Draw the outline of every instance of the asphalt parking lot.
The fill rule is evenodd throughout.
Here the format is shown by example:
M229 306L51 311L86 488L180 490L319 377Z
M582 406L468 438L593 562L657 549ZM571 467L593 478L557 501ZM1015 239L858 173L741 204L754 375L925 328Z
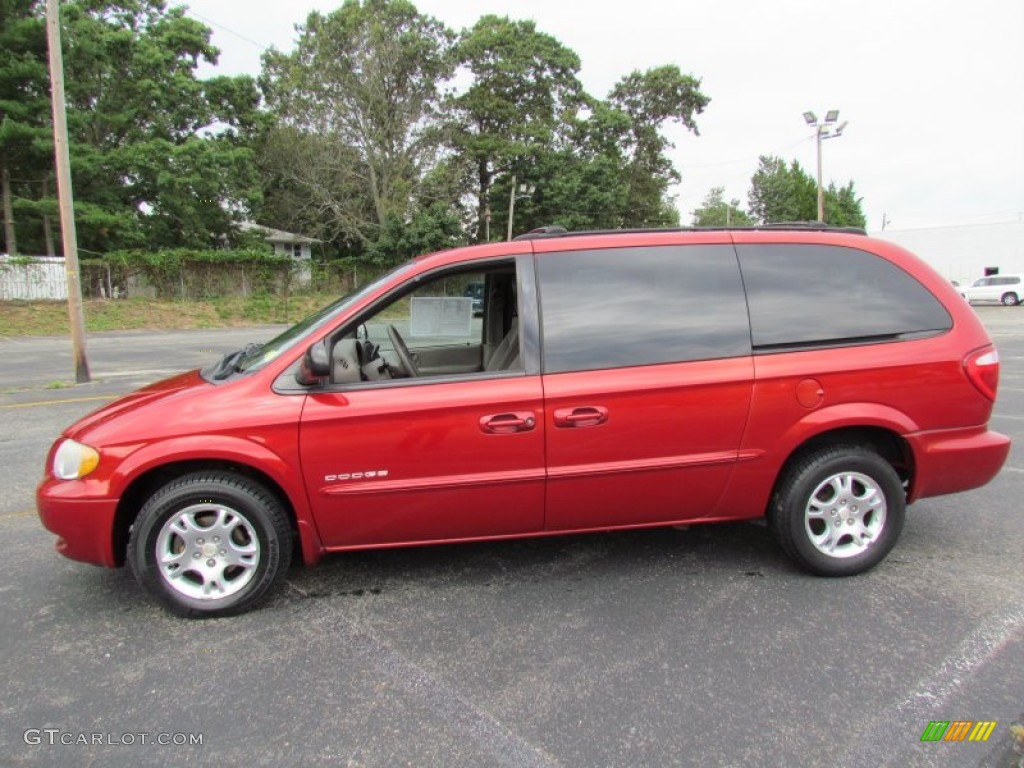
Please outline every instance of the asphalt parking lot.
M66 339L0 339L0 598L4 619L0 626L0 765L33 766L513 766L1016 766L1009 729L1024 711L1024 308L978 308L1001 351L1003 372L993 426L1016 440L1008 465L992 484L975 492L923 501L911 507L901 541L883 564L865 576L842 580L817 579L798 572L756 523L361 553L330 557L314 569L293 566L284 588L262 610L231 619L191 622L172 617L147 600L126 570L106 570L64 560L34 514L33 492L49 445L63 427L111 397L273 334L276 329L101 335L89 339L95 384L63 388L72 367ZM921 742L921 735L932 720L997 721L988 742Z

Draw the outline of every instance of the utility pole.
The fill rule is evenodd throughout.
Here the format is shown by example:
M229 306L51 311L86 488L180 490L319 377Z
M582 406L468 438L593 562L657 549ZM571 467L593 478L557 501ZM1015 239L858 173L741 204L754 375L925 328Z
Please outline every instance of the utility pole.
M46 0L46 15L53 118L56 170L68 299L68 306L75 371L76 383L87 383L91 380L87 359L83 309L71 180L64 87L64 78L59 19L59 0Z
M512 179L511 188L507 229L507 240L512 241L513 220L514 212L514 205L516 197L516 175L512 175Z
M514 209L514 204L517 199L523 199L531 197L536 189L535 185L529 185L525 184L519 185L518 194L516 185L517 177L513 175L510 195L508 224L507 233L507 240L512 241Z

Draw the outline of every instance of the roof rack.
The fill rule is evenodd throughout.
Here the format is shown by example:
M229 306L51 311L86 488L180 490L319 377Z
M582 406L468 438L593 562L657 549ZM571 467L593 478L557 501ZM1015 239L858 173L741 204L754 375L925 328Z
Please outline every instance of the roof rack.
M824 222L818 221L796 221L794 222L785 222L771 223L743 228L730 228L734 229L769 230L797 230L831 232L866 235L866 229L859 227L830 225Z
M513 240L525 240L548 236L559 236L571 234L565 227L558 225L548 225L533 229L526 233L513 238Z
M664 228L639 228L602 230L570 231L561 226L554 225L539 227L512 239L516 241L537 239L610 234L639 234L648 233L732 231L740 232L759 231L792 231L825 232L848 234L867 235L866 230L859 227L829 225L819 221L802 221L798 222L783 222L744 226L699 226Z

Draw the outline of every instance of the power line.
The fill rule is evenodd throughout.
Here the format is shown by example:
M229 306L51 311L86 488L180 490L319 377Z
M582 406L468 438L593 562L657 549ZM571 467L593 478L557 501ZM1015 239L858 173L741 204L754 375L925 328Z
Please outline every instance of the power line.
M684 169L698 169L718 167L743 163L748 163L753 160L748 156L738 159L711 163L693 164L685 164ZM810 141L815 137L806 137L790 145L772 151L767 155L777 155L795 148L800 145ZM758 155L759 159L763 155Z
M218 28L264 51L272 47L271 45L258 42L230 28L204 16L196 12L190 8L186 8L186 13L205 23Z

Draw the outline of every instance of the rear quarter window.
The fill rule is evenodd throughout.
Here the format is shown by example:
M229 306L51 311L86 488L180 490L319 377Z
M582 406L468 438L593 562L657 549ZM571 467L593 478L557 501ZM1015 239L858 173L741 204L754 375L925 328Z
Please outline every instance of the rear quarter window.
M537 261L542 317L544 371L548 373L615 368L739 356L750 353L749 323L736 256L732 245L697 245L619 248L544 254Z
M841 345L862 342L895 340L945 331L952 327L952 319L942 303L915 278L889 261L863 250L838 246L791 244L751 244L737 246L750 312L752 344L756 352L796 347Z

